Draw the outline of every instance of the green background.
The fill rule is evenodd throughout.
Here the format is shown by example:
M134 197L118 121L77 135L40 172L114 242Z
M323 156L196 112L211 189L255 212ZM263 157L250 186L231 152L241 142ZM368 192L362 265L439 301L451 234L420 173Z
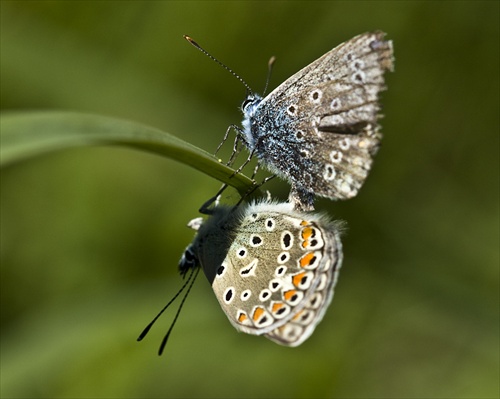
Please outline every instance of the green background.
M240 83L182 39L187 33L239 74L258 92L264 87L268 57L277 56L271 88L330 49L357 34L381 28L395 44L396 70L387 76L388 91L384 93L383 145L371 174L357 198L345 202L317 201L317 208L348 222L349 229L344 238L345 258L335 299L313 336L297 349L283 348L263 338L237 333L231 326L202 275L196 283L161 358L155 352L172 319L175 307L159 320L144 342L134 342L139 332L183 284L176 271L179 256L194 235L185 224L196 215L200 204L217 191L220 183L180 163L144 152L112 147L74 149L46 155L1 170L1 397L215 397L369 397L434 398L499 397L499 2L489 2L159 2L97 2L1 1L1 111L46 109L80 111L127 119L160 128L212 153L229 124L240 122L239 106L246 92ZM286 199L287 185L274 179L265 186L277 197Z

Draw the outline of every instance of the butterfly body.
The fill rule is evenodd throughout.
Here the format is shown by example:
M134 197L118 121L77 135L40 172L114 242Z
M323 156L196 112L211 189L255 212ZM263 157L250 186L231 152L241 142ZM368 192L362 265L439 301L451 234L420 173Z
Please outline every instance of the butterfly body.
M202 224L194 241L188 248L180 264L181 272L194 265L184 261L193 258L203 269L222 308L233 326L238 330L249 334L262 335L282 345L297 346L307 339L321 320L333 296L333 290L342 260L342 248L339 236L339 224L329 221L325 216L295 211L292 204L278 204L266 201L237 208L215 207L212 217Z
M241 106L244 116L243 123L242 140L252 154L271 171L291 183L291 197L299 209L312 210L314 195L335 199L348 199L356 195L370 171L373 158L378 149L381 137L378 124L379 112L378 94L385 89L383 73L393 68L392 43L384 40L382 31L360 35L338 46L292 76L264 98L251 93Z

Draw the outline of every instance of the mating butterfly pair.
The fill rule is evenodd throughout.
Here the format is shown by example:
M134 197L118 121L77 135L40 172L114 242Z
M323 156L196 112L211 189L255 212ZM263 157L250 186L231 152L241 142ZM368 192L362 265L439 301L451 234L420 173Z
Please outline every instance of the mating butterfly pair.
M229 320L237 330L251 334L262 335L282 345L297 346L307 339L321 320L331 300L342 259L339 224L313 212L315 195L333 199L347 199L355 196L367 177L381 138L379 131L379 92L385 89L384 73L393 69L392 41L384 41L384 32L361 34L338 46L292 76L264 98L251 92L242 104L243 128L237 128L237 138L262 165L291 184L289 203L283 204L266 201L232 208L217 206L210 211L211 217L205 223L196 218L190 225L199 232L186 250L179 265L182 274L202 268ZM192 39L186 38L204 52Z

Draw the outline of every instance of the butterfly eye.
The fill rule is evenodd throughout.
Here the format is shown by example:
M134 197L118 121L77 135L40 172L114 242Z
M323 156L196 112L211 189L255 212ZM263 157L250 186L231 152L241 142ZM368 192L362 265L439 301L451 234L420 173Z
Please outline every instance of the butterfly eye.
M251 96L248 96L243 102L241 106L241 110L244 112L246 111L249 106L250 105L254 104L256 100L255 97Z
M198 264L198 259L195 254L193 248L190 244L186 249L179 263L179 269L181 276L184 276L187 272L189 270L195 268Z

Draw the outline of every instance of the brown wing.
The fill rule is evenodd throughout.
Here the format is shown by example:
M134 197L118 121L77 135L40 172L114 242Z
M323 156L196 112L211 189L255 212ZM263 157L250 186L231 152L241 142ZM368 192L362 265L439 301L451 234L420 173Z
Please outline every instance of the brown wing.
M287 142L287 157L290 163L302 162L303 168L287 167L287 160L268 161L270 169L283 175L291 181L293 188L334 199L346 199L355 196L366 178L371 167L373 157L378 148L381 137L378 124L379 114L379 92L385 89L384 76L385 71L393 69L392 42L383 40L384 32L375 32L360 35L338 46L291 77L264 99L260 106L264 111L267 102L273 102L273 108L285 109L290 122L283 141Z

